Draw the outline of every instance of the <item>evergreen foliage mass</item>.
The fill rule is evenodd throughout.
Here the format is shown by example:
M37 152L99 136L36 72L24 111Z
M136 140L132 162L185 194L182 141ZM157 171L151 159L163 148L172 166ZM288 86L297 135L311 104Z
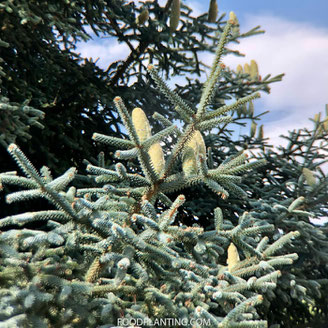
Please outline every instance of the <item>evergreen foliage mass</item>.
M19 214L0 215L0 327L113 327L122 319L154 320L159 318L202 319L211 327L292 327L322 323L327 319L327 227L313 224L310 219L327 215L327 178L321 167L326 162L327 140L327 119L313 118L314 128L290 132L288 147L274 150L264 137L263 126L257 127L253 101L261 95L257 91L269 91L268 84L281 78L260 77L255 60L233 72L222 63L222 56L230 52L227 43L258 32L258 28L241 36L237 17L232 13L227 21L222 14L214 27L206 23L215 21L218 9L215 1L209 2L209 14L193 18L190 10L178 1L172 0L163 7L152 1L140 6L119 1L80 2L58 1L53 4L21 1L4 1L1 5L3 38L2 89L0 125L2 129L1 142L26 176L21 176L4 165L8 172L0 174L0 186L7 189L6 203L32 204L35 199L44 198L52 204L52 209L19 209ZM125 62L113 63L105 73L87 59L82 66L73 51L76 40L88 36L84 28L88 23L96 33L112 35L131 46L131 54ZM203 85L197 80L190 79L185 87L170 88L161 74L196 74L205 68L196 55L199 50L212 51L216 55L208 78ZM62 148L46 149L33 126L46 130L42 138L49 133L65 133ZM233 123L242 125L245 119L252 119L251 133L234 141L231 136ZM32 163L38 164L42 155L47 164L38 171ZM58 175L58 171L73 160L76 165ZM108 147L94 159L93 151L104 146ZM79 85L78 100L72 93L72 85ZM56 164L57 153L67 149L69 153L58 156L62 163ZM81 140L81 128L92 140ZM196 29L204 37L200 40L192 36ZM237 101L227 105L222 101L232 97ZM83 158L87 174L83 175L80 166ZM31 75L24 74L23 65L31 69ZM173 118L179 119L182 127L172 124ZM119 122L123 122L126 133L119 131ZM68 116L55 114L67 109ZM44 70L33 70L38 65L44 65ZM23 152L32 152L29 160ZM26 93L19 94L24 84ZM140 43L132 49L135 39ZM115 149L113 158L108 152ZM18 33L10 33L18 26ZM25 48L20 45L30 42ZM94 97L89 97L92 88ZM32 33L37 31L39 39Z
M202 83L196 78L209 66L200 59L200 54L213 53L226 21L224 13L218 16L214 24L209 24L207 13L195 18L190 8L181 3L180 26L175 32L170 25L172 0L162 6L156 1L150 1L140 4L118 0L94 1L54 1L50 2L21 0L17 1L6 0L0 3L0 58L1 97L0 118L0 141L6 147L0 147L0 171L7 171L12 169L11 159L5 149L12 142L17 142L33 163L39 167L46 164L57 176L71 166L75 166L80 172L84 171L83 159L96 158L99 151L114 152L113 148L100 148L97 143L89 143L94 131L118 137L123 136L117 111L111 100L119 94L130 107L141 106L150 118L155 108L162 115L171 120L176 116L166 99L149 80L145 64L152 61L160 71L173 75L187 75L185 84L175 86L174 90L185 100L196 104L199 100ZM246 74L242 74L226 69L221 77L226 81L225 86L216 92L213 107L221 106L225 99L245 97L256 90L269 91L269 83L281 80L281 76L252 79ZM102 69L90 59L83 58L76 50L77 43L86 42L92 38L104 39L109 38L127 46L128 57L109 62L107 69ZM240 33L237 26L229 37L231 43L262 32L259 26L245 33ZM21 211L14 206L8 207L0 196L0 203L4 214L8 215ZM34 205L40 209L45 207L35 200ZM242 54L225 48L226 53ZM8 125L5 117L11 118ZM37 112L33 109L41 110L44 114Z
M95 158L101 149L94 143L89 142L94 131L119 137L124 135L120 128L117 112L112 103L113 98L119 94L130 107L140 106L150 117L154 109L171 120L174 116L169 103L149 80L146 66L150 61L162 72L173 75L188 74L188 84L174 88L186 101L197 103L200 96L200 83L196 78L209 66L199 58L201 53L213 53L226 21L224 13L219 16L214 24L207 23L207 13L195 18L190 8L181 3L180 26L173 34L170 22L172 0L168 0L165 6L160 6L158 1L148 1L140 4L118 0L94 1L34 1L20 0L16 1L6 0L0 3L1 53L1 91L5 101L28 105L44 112L44 119L40 122L40 116L34 114L21 122L25 127L15 123L16 117L11 122L11 127L4 123L0 125L2 143L19 142L21 148L37 166L48 165L56 174L60 174L70 166L75 166L79 169L84 169L82 162L84 158ZM93 38L112 38L127 47L129 54L125 59L109 62L107 69L101 69L90 59L83 58L76 50L77 42L85 42ZM216 93L216 106L231 97L244 97L257 89L269 92L268 84L281 78L277 77L254 81L249 79L249 83L239 83L241 76L227 69L221 77L227 81L226 86ZM237 28L229 37L230 42L239 42L240 39L263 32L258 26L250 31L240 34ZM8 170L11 166L9 157L4 148L0 146L1 171ZM11 115L9 107L1 106L1 113ZM143 24L138 17L146 13ZM226 48L225 52L239 54ZM40 123L47 128L40 130Z

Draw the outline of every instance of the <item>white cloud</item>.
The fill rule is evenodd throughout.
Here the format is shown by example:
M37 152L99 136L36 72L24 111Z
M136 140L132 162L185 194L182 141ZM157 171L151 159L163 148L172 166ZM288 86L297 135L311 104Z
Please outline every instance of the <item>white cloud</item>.
M204 4L198 0L189 0L188 3L186 3L188 7L192 9L192 16L195 17L199 16L205 12L206 12L207 9L204 10Z
M97 63L99 66L105 69L112 63L119 60L124 60L130 52L128 47L126 44L120 43L113 39L107 39L101 40L97 39L95 40L89 41L85 43L79 43L77 47L77 52L81 53L82 56L86 58L91 58L94 60L99 59Z
M240 52L245 53L246 57L227 56L223 61L234 69L239 64L249 63L251 59L255 59L259 66L260 73L262 77L271 72L272 76L282 73L286 74L283 81L272 85L270 95L263 95L261 100L254 104L258 111L271 110L266 116L265 135L270 137L275 144L285 144L284 140L279 138L279 134L287 134L287 131L306 126L310 128L312 124L307 118L313 118L314 114L324 110L324 106L328 101L327 89L328 85L328 30L318 28L304 23L292 22L271 16L246 16L246 25L242 27L242 31L246 31L255 26L260 25L266 30L266 34L242 40L236 47Z

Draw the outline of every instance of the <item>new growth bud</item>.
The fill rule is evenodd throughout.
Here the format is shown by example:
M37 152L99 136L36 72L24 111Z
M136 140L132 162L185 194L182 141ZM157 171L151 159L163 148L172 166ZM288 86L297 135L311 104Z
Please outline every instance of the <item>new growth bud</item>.
M239 24L236 14L232 11L229 13L229 19L230 23L235 25Z

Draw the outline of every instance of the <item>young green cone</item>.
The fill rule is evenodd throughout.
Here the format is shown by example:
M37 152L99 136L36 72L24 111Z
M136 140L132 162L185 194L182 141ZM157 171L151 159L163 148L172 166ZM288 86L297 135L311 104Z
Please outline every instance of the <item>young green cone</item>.
M217 1L215 0L211 0L210 3L208 14L208 21L211 23L215 23L217 18L218 10Z
M149 13L148 9L144 9L138 16L136 19L136 24L139 25L143 25L149 18Z
M172 3L171 7L170 22L170 31L173 33L177 28L179 23L180 15L180 0L173 0Z

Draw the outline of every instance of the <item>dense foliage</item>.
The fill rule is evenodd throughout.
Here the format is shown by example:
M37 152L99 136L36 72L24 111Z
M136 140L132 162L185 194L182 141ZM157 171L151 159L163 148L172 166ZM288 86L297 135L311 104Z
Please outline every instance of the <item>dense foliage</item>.
M1 298L0 319L4 325L67 326L115 323L118 318L199 317L210 319L214 326L231 327L266 327L266 321L286 327L325 321L327 310L327 228L313 224L311 219L327 215L327 178L321 167L326 162L327 140L327 121L316 115L313 130L303 129L289 133L287 148L274 149L264 137L263 126L256 131L256 124L261 115L253 113L257 91L269 91L268 85L282 78L260 77L255 61L234 71L223 65L220 58L230 52L226 44L260 32L259 27L241 35L235 15L230 16L230 28L225 15L213 19L214 0L210 4L210 14L193 17L190 9L177 1L169 1L163 7L156 0L138 4L119 1L14 1L5 1L0 4L1 48L1 98L0 115L1 171L11 171L0 175L9 203L26 200L17 207L1 205L0 272ZM106 71L75 53L76 42L92 37L113 37L129 46L130 54L124 60L110 63ZM203 84L196 77L208 68L198 57L201 51L214 52L216 48L215 60L207 83ZM234 141L230 135L236 124L244 124L249 120L253 121L250 133ZM171 90L162 78L184 74L186 83ZM27 177L18 177L5 148L12 142L8 149ZM44 202L35 202L40 197L52 202L53 210ZM232 98L238 101L230 106L223 103ZM150 132L146 117L152 122L154 133ZM245 149L257 161L248 161ZM181 129L171 124L177 118ZM39 167L46 165L38 172L31 163ZM30 190L17 191L22 187Z

